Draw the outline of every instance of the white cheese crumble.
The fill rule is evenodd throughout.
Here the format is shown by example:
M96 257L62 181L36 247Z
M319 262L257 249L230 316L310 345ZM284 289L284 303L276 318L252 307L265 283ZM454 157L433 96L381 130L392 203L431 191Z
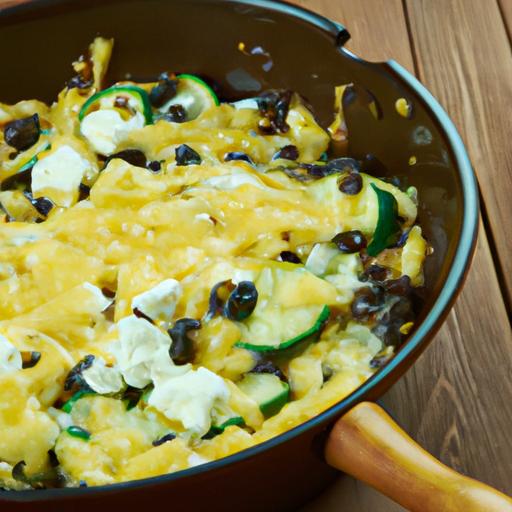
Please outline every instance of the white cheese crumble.
M100 394L109 394L119 392L124 386L121 373L118 368L106 366L105 361L99 357L95 357L91 366L83 371L82 375L87 384L95 391Z
M212 409L219 404L228 400L230 395L228 387L222 378L204 367L200 367L196 370L191 370L181 376L155 382L155 387L149 398L148 404L154 407L164 414L170 420L179 421L192 437L200 437L207 433L211 426Z
M0 335L0 375L2 374L11 372L19 370L22 368L22 359L20 351L5 337L2 335Z
M232 190L244 185L251 185L258 188L263 189L267 188L258 178L250 174L241 172L241 173L230 174L212 177L207 179L202 182L202 185L222 190Z
M171 337L165 334L157 327L146 320L133 315L122 319L118 323L118 341L113 343L110 350L116 359L117 365L126 383L131 386L138 388L143 388L154 380L164 380L168 377L181 374L189 369L188 365L175 367L169 355L169 350L171 343Z
M161 282L151 289L136 296L132 299L131 306L132 310L136 309L153 320L170 321L175 313L176 306L182 295L182 288L179 282L174 279L168 279Z
M85 176L94 173L93 165L86 159L82 157L79 153L69 146L63 145L47 156L37 161L32 170L31 177L32 175L31 187L33 196L36 197L46 196L59 206L68 207L73 205L77 201L79 194L79 186Z
M124 140L131 131L144 127L145 123L144 116L138 112L126 122L117 110L97 110L85 116L81 123L80 129L82 134L89 142L95 151L104 155L109 155L114 152L118 144Z
M113 300L106 297L98 287L88 282L86 282L81 286L85 289L91 292L96 302L98 308L100 312L101 312L108 308L112 304Z

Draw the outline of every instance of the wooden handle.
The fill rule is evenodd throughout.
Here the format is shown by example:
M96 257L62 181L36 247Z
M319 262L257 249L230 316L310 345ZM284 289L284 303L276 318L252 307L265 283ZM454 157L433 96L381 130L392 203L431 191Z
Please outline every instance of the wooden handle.
M338 420L329 436L325 450L326 460L332 466L369 484L407 509L414 512L512 512L512 500L500 492L482 483L459 474L446 466L425 451L404 432L383 409L374 403L364 402L355 407Z

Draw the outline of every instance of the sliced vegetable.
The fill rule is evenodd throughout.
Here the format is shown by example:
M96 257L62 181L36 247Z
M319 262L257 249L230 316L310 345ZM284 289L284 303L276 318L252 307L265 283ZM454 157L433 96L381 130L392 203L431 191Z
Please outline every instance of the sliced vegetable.
M290 390L288 383L284 382L277 376L269 373L247 373L244 377L237 385L243 392L258 403L261 411L267 418L278 413L289 400Z
M62 409L65 413L70 413L75 403L82 398L86 396L94 395L95 393L94 391L90 390L80 390L76 392L76 393L72 395L70 399L63 404Z
M269 311L265 317L253 317L242 330L242 341L235 343L237 347L260 352L271 352L285 350L301 342L311 342L317 339L330 313L329 306L305 306L301 308L297 308Z
M381 252L395 242L401 229L397 219L398 215L398 204L394 196L390 193L378 188L373 182L371 186L377 195L378 201L378 219L376 228L371 242L367 248L367 253L371 256L375 257Z
M143 114L146 124L153 124L153 118L150 101L147 92L137 86L127 85L121 86L113 86L97 93L92 96L85 102L80 111L78 116L80 121L84 119L86 115L93 111L103 108L115 109L117 107L126 107L133 108Z
M250 316L246 320L238 323L241 333L241 339L235 346L259 352L280 351L288 348L302 341L312 341L317 338L330 313L328 305L336 303L337 297L336 288L331 284L317 277L303 268L293 264L276 264L276 268L265 268L260 274L255 284L259 294L258 304Z
M190 121L197 118L202 112L220 104L218 99L215 93L208 84L198 77L188 74L182 74L177 76L178 84L177 82L176 94L159 108L160 112L167 113L173 105L179 105L186 111L186 120Z
M229 296L224 308L224 316L231 320L242 321L249 317L254 310L256 306L258 298L258 292L253 282L249 281L241 281L231 293Z
M23 151L31 147L39 140L40 132L40 126L38 113L25 118L8 122L5 126L4 131L4 140L9 146L13 147L19 151Z
M67 428L66 431L70 436L82 439L86 441L88 441L89 440L91 436L90 432L83 428L78 426L72 425Z

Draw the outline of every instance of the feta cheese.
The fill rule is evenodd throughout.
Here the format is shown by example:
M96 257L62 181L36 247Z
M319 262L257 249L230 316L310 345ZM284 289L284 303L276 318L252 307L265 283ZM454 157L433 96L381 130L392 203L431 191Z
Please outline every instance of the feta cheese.
M106 366L105 361L99 357L95 357L91 366L83 371L82 375L87 384L95 391L100 394L104 394L117 393L124 387L121 373L118 368Z
M207 433L211 426L212 409L223 402L227 402L230 394L228 387L222 378L204 367L200 367L196 370L191 370L181 376L155 383L155 387L148 400L148 404L154 407L166 416L169 420L179 421L192 437L200 437Z
M82 134L89 142L95 151L104 155L109 155L114 152L118 144L124 140L131 131L144 127L145 123L144 116L138 112L126 122L117 110L99 110L90 113L82 120L80 128Z
M182 288L179 282L174 279L168 279L163 281L151 289L136 296L132 299L131 306L132 310L136 309L153 320L170 321L175 313L176 306L182 295Z
M175 367L169 355L169 350L171 343L171 338L154 325L144 319L138 318L133 315L122 319L118 323L118 341L111 346L110 351L116 359L117 366L128 385L138 388L142 388L151 383L153 379L159 381L188 371L189 367Z
M202 185L222 190L232 190L244 185L250 185L262 189L268 188L256 177L247 173L236 173L234 174L230 174L219 176L215 176L207 179L202 182Z
M31 186L33 197L46 196L59 206L69 207L76 203L79 195L79 186L85 176L95 172L92 163L82 157L79 153L69 146L62 145L49 155L37 161L32 170L31 176L32 176Z
M22 369L22 359L20 351L5 337L2 335L0 335L0 375Z
M101 312L108 308L112 304L113 300L106 297L101 290L96 286L88 282L84 282L82 286L86 290L90 292L93 296L94 300L96 301L96 305L99 311Z

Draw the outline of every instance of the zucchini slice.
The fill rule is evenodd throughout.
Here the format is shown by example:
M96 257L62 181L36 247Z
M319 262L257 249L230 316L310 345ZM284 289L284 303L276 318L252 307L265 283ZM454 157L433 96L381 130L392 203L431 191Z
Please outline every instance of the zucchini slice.
M219 105L220 103L215 93L208 84L198 77L188 74L182 74L177 76L178 82L176 95L159 109L162 112L167 112L172 105L180 105L186 110L186 121L190 121L197 118L201 113L210 108Z
M337 303L337 289L330 283L316 276L301 266L286 263L265 268L258 277L255 284L259 294L259 298L256 307L250 316L242 322L237 322L241 332L241 340L234 345L238 347L258 352L275 352L287 349L303 341L315 341L330 313L328 305Z
M125 98L130 106L143 114L146 124L153 124L153 118L150 101L146 91L136 86L130 85L123 85L119 86L113 86L97 93L92 96L85 102L80 111L78 117L81 122L88 113L101 108L107 108L112 109L116 108L115 102L117 98Z
M377 195L378 201L378 222L371 242L367 248L367 253L371 256L375 257L381 252L395 242L401 229L397 219L398 213L398 204L395 198L391 193L381 189L372 183L371 186Z
M290 393L290 388L288 384L279 379L276 375L265 373L247 373L241 381L237 383L238 387L247 395L258 403L261 411L266 418L277 414L288 401Z

